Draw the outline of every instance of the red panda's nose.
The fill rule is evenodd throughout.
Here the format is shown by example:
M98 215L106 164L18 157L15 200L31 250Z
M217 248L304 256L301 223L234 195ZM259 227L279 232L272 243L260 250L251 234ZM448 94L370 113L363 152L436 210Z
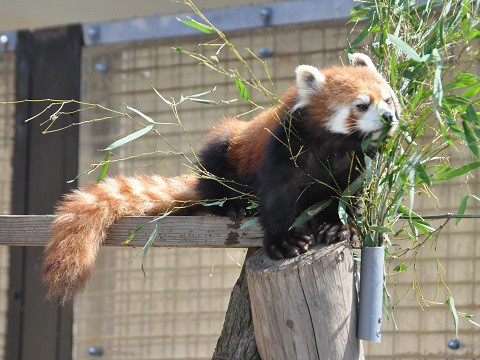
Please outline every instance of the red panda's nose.
M391 124L393 120L393 114L390 112L386 112L381 115L381 116L383 120L382 121L387 124Z

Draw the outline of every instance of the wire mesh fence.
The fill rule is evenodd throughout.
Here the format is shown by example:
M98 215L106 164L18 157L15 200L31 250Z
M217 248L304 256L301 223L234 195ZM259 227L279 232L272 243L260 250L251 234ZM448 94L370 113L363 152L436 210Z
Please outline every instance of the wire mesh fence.
M75 305L74 359L78 360L89 359L88 348L92 346L103 347L105 359L210 359L219 334L231 289L239 273L244 253L238 250L166 249L151 250L146 259L146 278L141 272L139 259L133 260L140 249L121 248L117 249L102 249L92 281L83 297ZM230 100L239 97L234 82L202 66L197 61L170 49L180 45L186 49L195 49L206 38L199 37L190 39L174 39L85 48L83 62L83 100L101 104L117 110L123 109L123 103L133 106L160 122L173 122L172 110L149 88L150 81L166 97L193 94L216 88L210 96L215 100ZM451 357L469 359L480 356L480 335L470 324L463 322L460 326L464 346L455 351L447 348L446 343L456 335L447 306L431 305L426 313L421 309L418 294L412 288L412 273L394 274L397 291L392 292L392 302L402 299L396 306L398 332L389 323L385 324L381 344L366 347L370 359L439 358ZM150 134L121 148L113 159L144 155L112 164L109 175L151 173L170 175L187 172L182 163L188 162L179 152L193 159L192 148L198 150L210 127L223 116L233 116L249 111L250 105L240 102L210 106L202 104L188 103L178 109L189 140L177 125L162 125L159 129L171 145L165 144L157 135ZM322 67L339 63L348 39L353 37L344 22L259 29L232 35L229 39L241 50L249 47L255 52L267 48L273 55L268 61L270 72L279 92L285 91L292 82L295 66L305 63ZM456 228L452 222L435 244L438 258L447 271L445 277L456 297L457 309L474 314L480 302L480 278L478 272L480 249L476 244L479 222L464 220ZM127 119L119 119L81 126L81 172L102 158L98 151L122 135L136 129L135 123ZM436 294L439 268L431 246L418 255L418 268L424 296L443 303L446 294ZM436 188L439 199L427 198L418 200L418 209L430 213L438 210L438 203L442 204L441 212L454 211L463 189L460 183ZM256 74L263 74L262 65L246 55ZM230 54L225 57L227 69L239 66ZM268 105L260 94L250 94L261 105ZM470 185L471 192L480 190L477 180L471 180ZM93 181L85 177L82 182Z

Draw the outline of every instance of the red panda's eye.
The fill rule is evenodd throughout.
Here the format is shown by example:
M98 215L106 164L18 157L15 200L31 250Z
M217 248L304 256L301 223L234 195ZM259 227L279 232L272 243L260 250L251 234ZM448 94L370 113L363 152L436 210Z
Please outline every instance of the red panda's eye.
M391 105L392 103L392 98L389 98L384 101L388 104L386 105Z
M362 111L366 111L368 109L368 105L364 104L357 104L356 106L358 110Z

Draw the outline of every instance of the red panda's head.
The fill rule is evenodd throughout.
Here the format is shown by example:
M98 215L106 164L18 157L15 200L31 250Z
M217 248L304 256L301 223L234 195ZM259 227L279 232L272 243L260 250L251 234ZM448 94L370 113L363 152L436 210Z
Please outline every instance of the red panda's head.
M380 131L390 126L389 136L393 135L398 125L397 113L399 113L398 101L392 89L386 81L380 74L369 57L363 54L357 53L352 55L354 66L336 67L327 68L321 71L315 67L307 65L299 65L296 70L297 94L297 102L294 109L304 108L308 115L307 120L313 128L320 126L333 133L348 135L357 133L363 136Z

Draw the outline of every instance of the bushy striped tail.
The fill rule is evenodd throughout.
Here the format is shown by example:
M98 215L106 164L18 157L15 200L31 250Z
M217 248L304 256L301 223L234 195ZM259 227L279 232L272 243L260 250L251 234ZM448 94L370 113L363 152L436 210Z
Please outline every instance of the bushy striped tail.
M49 286L49 299L59 300L62 304L73 299L75 295L84 290L86 284L90 277L100 245L104 242L109 227L119 218L127 216L160 215L172 210L188 207L194 201L199 199L196 189L197 177L193 175L168 178L157 176L144 176L132 178L110 178L104 181L72 192L64 197L57 208L57 217L52 224L50 240L45 250L45 258L42 270L43 279Z

